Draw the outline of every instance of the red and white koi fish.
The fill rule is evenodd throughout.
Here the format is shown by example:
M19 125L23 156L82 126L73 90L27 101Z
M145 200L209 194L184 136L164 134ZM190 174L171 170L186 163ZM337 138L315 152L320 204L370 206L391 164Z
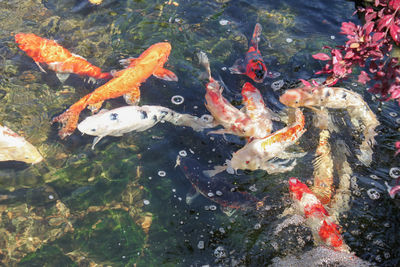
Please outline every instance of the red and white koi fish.
M233 154L232 158L229 162L228 165L235 170L240 169L245 169L254 170L261 169L265 170L269 173L274 173L290 171L296 165L296 160L289 166L282 166L281 164L270 161L272 158L290 159L304 156L305 153L290 153L285 151L286 148L292 145L303 135L306 130L304 129L305 123L304 115L298 107L290 116L290 120L292 121L294 116L294 120L290 125L275 132L261 139L253 139L242 148Z
M364 165L368 166L371 164L373 151L372 148L375 143L374 136L376 135L375 128L380 124L375 115L359 94L344 88L336 87L319 86L313 87L306 86L304 87L287 90L280 98L280 102L291 107L310 107L308 108L322 107L336 109L346 109L351 118L351 121L358 129L363 130L364 139L360 146L360 154L356 156ZM360 125L360 121L364 125L364 130Z
M49 69L61 74L68 74L72 73L83 76L88 76L97 79L109 79L113 76L109 73L103 73L99 67L95 66L82 57L72 53L54 41L43 38L31 33L19 33L15 35L15 40L21 50L22 49L29 56L33 59L42 72L47 72L42 68L41 64L45 64Z
M21 161L27 163L35 164L40 162L44 159L36 148L24 138L20 136L16 133L7 127L0 125L0 161Z
M224 134L225 133L232 134L249 138L260 138L264 137L270 133L272 129L272 124L271 119L266 115L268 112L262 99L260 92L249 84L245 84L242 93L245 99L245 105L246 113L243 112L235 107L222 95L223 89L220 83L212 78L210 68L208 57L203 51L198 54L200 64L205 67L209 80L206 86L206 93L205 97L206 101L206 107L216 121L224 127L224 129L214 131L210 133Z
M108 99L123 96L128 104L135 104L139 102L140 98L140 91L139 86L144 82L152 75L168 81L178 81L177 75L163 67L167 61L171 50L171 45L167 42L155 43L147 49L136 59L131 58L124 61L130 63L127 68L116 73L114 78L96 89L91 93L83 97L62 114L52 120L54 122L61 122L63 126L58 135L63 139L67 136L72 134L76 128L79 118L80 112L88 106L95 111L99 110L103 102Z
M258 48L258 45L262 30L261 26L258 22L255 26L251 41L250 42L250 47L246 54L245 59L237 59L233 66L229 68L230 72L233 74L242 74L246 75L256 82L259 83L263 82L264 77L275 78L281 75L277 72L268 71L260 52Z
M306 223L311 229L316 243L322 243L338 251L342 251L349 252L349 247L345 243L339 231L339 226L330 218L328 213L322 204L310 189L296 178L289 178L289 188L296 210L300 212L306 219Z

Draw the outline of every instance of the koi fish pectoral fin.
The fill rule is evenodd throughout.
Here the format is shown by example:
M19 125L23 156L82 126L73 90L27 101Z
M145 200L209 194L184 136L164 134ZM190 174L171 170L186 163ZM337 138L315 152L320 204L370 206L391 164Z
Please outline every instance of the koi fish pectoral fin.
M100 109L104 101L99 101L101 102L98 102L94 104L88 105L88 107L87 108L93 113L91 114L97 113Z
M186 204L191 205L196 197L200 195L200 193L193 187L192 187L186 195Z
M136 88L136 89L130 92L123 95L124 99L128 105L137 105L140 99L140 92L139 88Z
M173 81L177 82L178 80L178 76L177 78L176 74L169 70L159 67L161 68L156 69L153 73L154 76L160 79L162 79L166 81Z
M240 59L236 60L233 66L229 68L231 74L241 74L245 73L244 62L244 60L243 59Z
M236 209L229 207L220 206L221 211L226 215L229 217L231 217L236 211Z
M130 66L135 64L135 60L136 62L137 58L130 57L132 58L120 59L119 61L120 65L121 65L125 68L130 67Z
M61 83L65 83L65 81L69 78L70 74L68 73L56 73L57 78L58 78Z
M39 62L35 62L38 67L40 70L41 71L45 73L47 73L40 64Z

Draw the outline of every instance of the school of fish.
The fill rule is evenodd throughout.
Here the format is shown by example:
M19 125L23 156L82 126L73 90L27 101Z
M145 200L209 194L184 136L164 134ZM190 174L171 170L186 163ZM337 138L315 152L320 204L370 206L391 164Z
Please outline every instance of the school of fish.
M337 223L337 215L348 209L349 178L352 172L344 154L339 175L340 183L335 195L333 156L331 152L330 133L336 129L330 117L328 109L342 109L347 111L353 127L362 134L357 156L360 162L367 166L372 163L375 129L380 124L375 115L360 95L346 88L321 86L307 86L286 90L280 97L280 102L288 107L288 120L285 127L274 131L274 121L281 121L280 117L267 107L262 94L251 82L245 82L241 88L242 107L238 108L224 97L224 84L212 77L208 56L202 51L197 54L200 64L205 70L208 81L205 85L205 106L212 116L213 121L207 121L189 114L181 114L163 106L138 105L140 101L140 87L151 75L169 82L178 82L178 77L164 66L168 60L172 47L168 42L155 43L148 48L137 58L130 58L119 61L126 68L116 72L105 72L82 57L72 53L54 41L40 37L32 33L17 33L14 39L20 49L33 59L42 72L53 71L59 74L74 74L108 81L70 106L67 110L53 119L52 123L60 123L59 137L63 139L72 134L76 128L83 134L95 136L91 149L101 140L107 136L119 136L132 131L143 132L162 121L167 121L178 126L186 126L198 131L218 127L222 128L210 130L207 134L229 134L243 137L247 143L233 154L224 166L216 166L216 171L207 171L194 159L188 157L178 158L177 163L193 187L193 191L186 196L189 205L194 197L200 194L224 208L248 210L257 209L263 206L263 201L249 193L233 191L233 186L229 181L215 174L224 170L263 170L270 174L287 172L292 170L297 164L297 159L306 155L308 151L302 151L298 144L300 139L307 130L305 117L302 108L308 108L317 113L313 125L320 129L319 140L313 163L313 186L309 188L297 178L289 178L289 189L295 212L304 217L306 225L311 229L315 242L331 248L336 251L349 252L350 248L345 243L340 233L340 227ZM262 31L261 25L256 23L245 58L237 60L229 70L231 74L243 74L256 83L262 83L265 78L277 78L279 73L268 70L258 47ZM5 126L0 126L0 161L16 160L34 164L44 159L35 147ZM110 110L101 109L104 101L123 96L128 105ZM94 115L87 117L79 123L80 113L88 107ZM388 187L389 193L393 198L400 186ZM330 214L324 206L329 206ZM298 152L291 151L297 147Z

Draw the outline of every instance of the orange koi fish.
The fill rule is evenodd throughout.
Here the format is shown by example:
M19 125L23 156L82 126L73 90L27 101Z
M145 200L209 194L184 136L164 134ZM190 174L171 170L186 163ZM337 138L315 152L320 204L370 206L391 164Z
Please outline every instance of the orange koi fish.
M304 129L305 123L304 115L300 109L296 109L294 114L290 114L291 120L296 120L288 126L277 131L261 139L253 139L242 148L233 154L231 159L228 165L235 170L240 169L245 169L254 170L261 169L266 170L269 174L274 173L290 171L296 165L296 160L289 166L283 166L278 163L269 161L275 157L283 159L290 159L304 156L305 153L290 153L285 151L286 148L292 145L303 135L306 130Z
M267 111L266 109L260 93L257 89L249 84L244 86L245 107L246 113L243 112L232 105L227 99L223 97L222 93L224 89L218 81L214 80L211 76L209 61L207 55L203 52L198 53L200 64L204 66L207 72L209 80L206 86L206 93L205 97L206 101L206 107L218 123L224 127L224 129L209 132L212 133L222 134L226 133L251 138L260 138L264 137L270 133L272 129L272 124L271 119L266 116ZM261 122L263 118L267 120L262 122ZM257 119L252 121L252 117Z
M307 186L296 178L293 177L289 179L289 189L296 208L306 219L306 223L311 229L316 243L322 243L338 251L342 251L349 252L349 247L345 243L339 231L339 227L329 216L327 211L319 200Z
M261 35L262 29L261 25L258 22L255 26L251 41L250 42L250 47L246 54L245 59L237 59L233 66L229 68L230 72L233 74L242 74L246 75L256 82L259 83L263 82L264 77L275 78L281 75L277 72L268 71L261 54L258 48L258 43Z
M339 87L315 86L317 87L303 87L287 90L280 98L280 102L291 107L307 107L312 108L319 107L337 109L346 109L351 118L351 122L361 131L363 131L364 139L360 146L360 154L356 156L364 165L368 166L371 164L373 151L372 148L375 143L374 136L376 135L375 128L380 124L375 115L360 95L355 92ZM360 122L362 123L364 127L360 126Z
M96 89L91 93L83 97L62 114L52 120L54 122L61 122L63 126L58 135L63 139L70 134L76 129L80 112L88 106L93 111L99 110L103 102L108 99L123 96L128 104L136 104L140 99L140 85L144 82L152 75L168 81L178 81L176 74L162 67L168 59L171 49L171 45L165 41L151 46L146 50L136 59L131 58L124 61L130 63L127 68L116 73L114 78Z
M22 49L29 56L33 59L42 72L47 72L42 68L41 64L46 64L49 69L59 73L68 74L72 73L83 76L88 76L97 79L108 79L113 77L110 73L103 73L100 68L93 65L81 56L72 53L54 41L43 38L31 33L28 34L24 33L19 33L15 35L15 40L21 50Z

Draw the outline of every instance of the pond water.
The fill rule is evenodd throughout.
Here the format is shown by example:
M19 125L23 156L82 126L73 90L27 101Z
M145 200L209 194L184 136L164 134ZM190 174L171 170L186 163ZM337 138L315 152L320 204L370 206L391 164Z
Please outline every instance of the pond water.
M58 1L15 0L0 2L1 41L0 46L0 124L5 125L24 136L40 150L46 160L36 165L8 162L0 164L0 261L6 266L91 266L96 264L114 266L262 266L271 265L274 258L290 255L302 255L314 247L310 230L304 225L291 226L275 234L276 229L285 218L280 215L291 203L288 188L288 178L294 176L303 181L311 180L313 173L312 162L318 142L318 132L311 123L312 111L304 109L307 129L296 148L307 153L290 172L270 175L263 171L242 171L235 175L224 172L219 175L238 188L264 201L264 209L239 210L229 217L220 210L218 204L201 195L187 205L185 199L192 186L179 167L174 168L179 153L195 159L205 168L221 165L246 142L233 135L222 136L161 123L143 132L126 134L121 137L106 137L92 150L92 137L76 132L62 141L57 134L59 124L51 124L51 119L98 86L72 75L62 84L52 72L42 73L31 59L15 45L14 35L19 32L31 32L45 38L52 39L106 71L121 69L118 59L138 56L152 44L165 40L173 44L167 67L179 76L179 82L166 82L151 76L141 87L141 105L161 105L180 112L200 116L208 113L204 105L205 83L200 77L204 69L198 64L195 54L201 50L208 54L213 75L225 83L224 97L240 106L242 85L249 79L242 75L233 75L226 69L247 52L249 39L257 21L263 28L259 48L270 70L281 73L280 77L256 85L270 108L277 112L285 108L278 100L280 94L301 79L314 78L313 73L323 66L310 55L321 52L323 45L336 46L344 43L344 37L339 34L342 20L359 23L353 2L340 0L278 1L194 1L188 0L166 1L120 1L106 0L96 7L81 1ZM356 159L355 152L359 143L352 129L339 119L347 116L343 110L332 110L341 130L331 135L333 146L347 145L350 149L350 155L342 155L339 148L333 151L335 172L339 174L346 159L352 171L349 209L339 215L345 241L358 257L375 265L390 266L400 265L398 230L400 226L398 203L387 195L385 181L394 186L389 170L400 165L399 158L394 156L394 142L399 139L400 112L397 103L380 103L353 79L337 84L361 94L380 120L372 164L367 168ZM126 105L121 97L104 102L103 107L109 109ZM183 103L170 102L176 94L184 98ZM270 87L282 80L284 86L276 91ZM368 193L373 188L380 194L371 198ZM91 114L88 110L81 113L81 120ZM284 126L277 122L276 129Z

